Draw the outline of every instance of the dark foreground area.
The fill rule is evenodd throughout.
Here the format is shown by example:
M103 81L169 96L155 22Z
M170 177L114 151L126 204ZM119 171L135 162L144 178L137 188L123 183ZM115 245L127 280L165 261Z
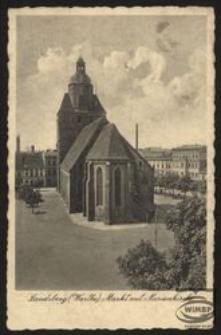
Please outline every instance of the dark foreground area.
M16 289L45 290L121 290L130 289L127 284L126 279L119 274L118 266L116 260L118 256L125 254L128 248L134 247L139 243L141 239L148 240L154 245L155 241L155 224L148 224L144 227L138 227L135 229L128 229L124 228L117 230L98 230L85 227L74 224L67 212L61 199L54 189L42 190L44 201L39 208L35 208L35 214L32 213L30 208L22 201L18 200L16 204ZM164 224L158 224L157 232L158 240L158 250L165 250L172 246L173 242L173 235L165 228Z

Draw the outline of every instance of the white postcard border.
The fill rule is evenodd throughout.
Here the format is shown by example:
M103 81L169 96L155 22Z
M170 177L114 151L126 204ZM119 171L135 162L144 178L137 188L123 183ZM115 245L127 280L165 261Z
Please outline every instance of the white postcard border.
M9 136L8 144L9 152L8 158L9 174L9 207L8 214L9 226L7 259L8 257L7 294L8 316L7 326L13 330L32 329L113 329L123 328L128 329L174 328L185 329L186 325L176 317L176 312L186 296L196 294L192 292L183 292L178 294L174 291L146 292L132 291L120 292L94 291L90 292L72 291L15 291L15 196L14 187L15 181L14 174L15 158L14 160L15 144L16 80L16 16L21 15L143 15L207 15L207 28L208 48L207 52L208 58L207 67L208 89L207 106L209 112L207 116L208 140L208 193L207 204L208 208L207 221L208 226L207 233L207 291L200 292L196 295L202 295L213 302L213 270L214 266L213 255L214 233L214 165L213 161L214 155L214 70L213 66L214 60L213 46L214 42L214 17L212 8L193 7L181 8L177 7L129 8L120 7L115 9L105 8L34 8L10 9L9 14L9 43L8 47L9 63L9 116L8 120ZM102 299L97 301L79 301L69 297L81 293L87 298L93 293ZM111 301L107 300L108 294L113 294L120 299L125 294L130 294L134 300L127 300ZM46 301L29 301L33 295L45 297ZM211 320L206 324L199 325L199 328L209 328L213 326ZM55 298L56 294L62 301L62 297L67 299L65 303L57 302ZM139 300L143 292L147 300ZM150 300L153 294L157 294L157 299Z

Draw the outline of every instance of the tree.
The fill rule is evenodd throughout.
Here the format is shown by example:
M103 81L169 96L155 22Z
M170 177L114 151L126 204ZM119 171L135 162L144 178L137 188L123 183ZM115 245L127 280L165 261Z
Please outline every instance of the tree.
M166 175L165 176L165 182L166 188L172 189L173 193L173 197L174 195L174 191L177 187L179 184L180 177L179 176L175 174L170 173Z
M206 192L207 187L206 182L207 181L204 180L200 181L194 181L191 185L191 191L194 192L198 192L202 194L205 194Z
M182 177L181 178L179 182L179 186L180 190L184 193L184 198L185 200L186 196L187 191L191 190L191 185L193 182L191 178L187 175Z
M167 175L163 175L163 182L165 189L166 194L167 192L167 191L170 187L170 178L171 178L170 174L165 174Z
M197 182L199 183L198 186L198 191L203 194L206 194L207 188L206 181L204 180Z
M21 185L19 189L19 198L25 201L26 201L26 199L28 195L32 190L32 187L29 185Z
M206 282L206 203L204 197L196 197L184 200L175 206L168 214L166 218L166 227L173 232L175 244L170 250L166 258L164 253L158 251L147 241L143 241L133 249L129 249L123 257L119 257L117 260L121 273L128 279L129 283L133 288L140 289L184 289L199 290L205 288Z
M194 194L194 192L198 192L199 190L199 182L197 181L193 181L193 183L191 185L191 190Z
M117 262L119 266L120 272L127 277L130 285L135 289L167 289L167 283L164 275L167 269L167 265L165 257L165 254L158 251L148 242L145 242L142 240L139 245L132 249L129 249L127 253L124 257L118 257Z
M39 205L40 202L43 202L43 199L41 193L37 190L38 191L34 191L33 188L31 191L27 193L26 198L25 200L28 205L32 208L32 213L34 213L34 208L38 205Z
M159 175L158 178L158 185L160 188L164 188L165 186L165 176L163 175Z
M205 278L206 260L205 256L206 238L206 201L204 197L195 197L184 200L168 213L166 220L167 229L174 231L175 245L171 250L168 265L170 269L167 275L168 275L167 279L172 287L199 289L205 287Z
M158 177L156 176L154 176L154 186L158 186Z
M35 182L34 185L34 187L39 189L39 191L42 186L43 188L44 183L43 179L38 178Z

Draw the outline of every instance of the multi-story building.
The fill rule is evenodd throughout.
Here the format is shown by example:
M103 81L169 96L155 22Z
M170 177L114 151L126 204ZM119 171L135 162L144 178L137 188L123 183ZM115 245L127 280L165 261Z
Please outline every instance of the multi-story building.
M191 179L196 180L206 180L206 146L198 145L182 145L184 146L177 147L170 150L169 149L155 148L140 149L141 153L154 169L155 173L155 176L164 175L170 173L176 174L181 177L189 175Z
M174 173L178 174L180 176L189 175L191 179L196 180L205 180L206 178L206 146L198 145L183 145L172 150L172 157L173 165L172 169Z
M57 151L55 150L47 150L43 152L43 158L45 170L45 185L49 187L55 187L57 183Z
M42 152L36 152L34 146L31 146L31 151L25 152L21 152L17 150L16 155L16 184L17 186L22 185L27 185L34 186L38 184L43 185L41 186L45 185L45 170L43 160Z
M148 148L146 149L141 149L140 152L149 163L154 169L154 172L155 176L162 175L173 172L172 171L172 154L171 150L159 148Z
M15 176L16 186L25 185L36 186L55 187L57 179L57 151L55 150L40 151L36 151L34 145L31 146L31 150L25 151L20 151L20 138L18 135L17 139L16 158L15 164L16 163L16 170Z

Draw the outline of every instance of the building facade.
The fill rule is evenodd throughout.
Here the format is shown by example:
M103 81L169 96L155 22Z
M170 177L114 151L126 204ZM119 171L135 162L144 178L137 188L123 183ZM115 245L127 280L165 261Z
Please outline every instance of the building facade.
M93 87L90 79L87 75L85 63L80 57L76 64L76 73L71 79L69 86L69 92L65 94L64 99L58 114L57 124L58 134L59 190L65 202L70 213L82 213L90 221L102 221L108 224L123 222L138 222L151 220L154 213L154 185L153 170L143 157L125 140L116 127L107 120L105 111L98 99L93 93ZM64 118L66 114L67 120L64 126Z
M45 172L45 186L50 187L56 187L57 185L57 150L47 150L43 152L43 157Z
M174 172L180 176L189 175L191 179L196 180L205 180L206 178L206 146L196 145L183 145L172 150L173 170Z
M164 175L170 173L172 173L172 166L173 168L172 161L172 152L173 151L164 149L158 148L149 148L145 149L140 149L141 156L142 154L148 162L154 169L154 174L155 176Z
M20 145L19 148L17 146L16 157L16 170L15 168L16 173L15 178L16 186L27 185L31 186L40 185L44 186L45 184L45 171L42 152L35 151L35 147L33 146L31 147L31 151L23 152L20 151Z
M37 186L46 187L56 187L57 183L57 150L36 151L35 146L31 145L31 150L27 151L20 151L20 137L18 136L16 140L17 145L16 149L15 170L15 182L17 187L24 185L28 185L33 187Z
M188 175L192 180L199 181L206 180L206 146L198 145L182 145L184 146L177 147L170 150L158 148L153 148L141 149L140 152L154 169L155 176L164 175L170 173L176 174L181 177Z

